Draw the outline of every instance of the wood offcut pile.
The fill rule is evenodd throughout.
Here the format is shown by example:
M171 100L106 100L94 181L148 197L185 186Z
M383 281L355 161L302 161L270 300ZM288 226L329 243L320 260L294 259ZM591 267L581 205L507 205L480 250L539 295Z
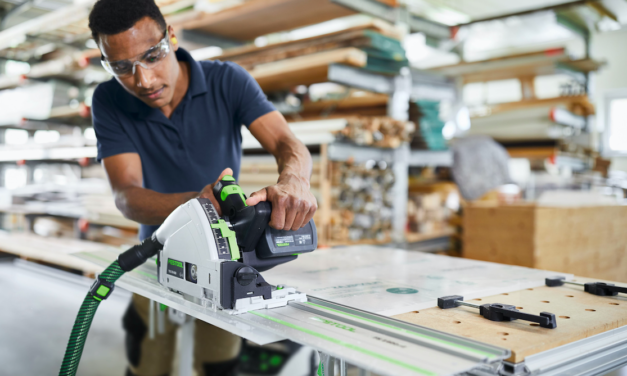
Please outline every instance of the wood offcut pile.
M358 117L351 117L347 118L347 126L343 129L337 132L336 135L340 140L348 140L358 145L371 146L385 148L397 148L404 142L411 142L415 131L415 126L414 122L396 120L388 117L368 117L360 116Z
M459 193L454 183L450 182L418 183L410 179L407 214L408 214L408 228L410 232L422 234L440 233L444 231L452 229L449 220L454 213L450 207L459 201Z
M392 210L394 177L391 167L384 162L377 163L373 161L365 164L359 164L348 162L332 162L330 166L332 215L330 219L329 236L329 241L352 242L364 241L377 242L389 242L392 223Z

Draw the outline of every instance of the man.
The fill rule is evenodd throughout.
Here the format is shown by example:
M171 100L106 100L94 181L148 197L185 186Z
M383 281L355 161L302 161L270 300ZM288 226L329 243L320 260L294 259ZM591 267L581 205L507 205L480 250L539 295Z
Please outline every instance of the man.
M317 206L309 186L312 163L308 150L290 131L283 116L274 109L252 77L242 68L233 63L194 61L190 54L178 46L174 30L168 26L153 0L99 0L94 6L89 18L89 26L102 54L102 64L115 78L98 86L93 96L92 109L94 126L98 140L98 158L106 170L118 209L128 218L141 223L140 238L147 238L178 205L197 197L210 198L219 209L212 192L212 185L227 173L238 177L241 154L241 124L245 125L267 151L274 155L278 163L280 176L277 183L252 194L246 201L249 206L268 199L273 207L270 225L278 229L299 229L312 218ZM129 362L128 375L163 375L169 373L175 341L174 328L168 324L165 334L157 335L153 341L147 338L148 300L135 296L123 320L127 335L126 343ZM232 375L241 343L240 338L203 322L198 322L196 337L205 342L196 346L194 365L199 375Z

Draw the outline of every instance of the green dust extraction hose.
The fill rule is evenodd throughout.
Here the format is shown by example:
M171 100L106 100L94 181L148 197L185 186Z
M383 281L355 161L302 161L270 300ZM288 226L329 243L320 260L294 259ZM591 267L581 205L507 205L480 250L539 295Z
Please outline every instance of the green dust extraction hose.
M162 247L153 234L153 237L146 239L142 243L131 248L123 253L99 275L96 281L84 299L77 316L71 333L58 376L75 376L91 324L97 309L102 300L106 299L113 292L114 284L125 272L132 270L143 263L149 258L155 255Z

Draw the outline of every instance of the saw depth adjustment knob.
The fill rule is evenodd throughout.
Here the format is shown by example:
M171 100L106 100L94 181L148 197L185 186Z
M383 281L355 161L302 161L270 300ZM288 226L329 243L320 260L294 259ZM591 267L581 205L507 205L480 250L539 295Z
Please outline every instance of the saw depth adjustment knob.
M238 283L243 286L246 286L250 284L256 280L258 275L257 271L251 267L247 266L245 266L238 269L235 275L235 277Z

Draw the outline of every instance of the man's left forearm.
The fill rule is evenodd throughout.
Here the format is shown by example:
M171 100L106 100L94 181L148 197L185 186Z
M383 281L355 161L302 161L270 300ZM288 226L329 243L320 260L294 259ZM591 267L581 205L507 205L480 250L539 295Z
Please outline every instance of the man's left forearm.
M261 201L268 201L272 203L272 212L270 225L276 229L289 230L296 230L304 226L312 219L317 207L317 202L310 190L310 179L312 171L312 159L310 153L303 143L294 136L283 116L275 110L259 118L249 126L249 130L259 141L263 147L275 157L278 165L279 178L277 183L251 194L247 201L247 205L255 205Z

